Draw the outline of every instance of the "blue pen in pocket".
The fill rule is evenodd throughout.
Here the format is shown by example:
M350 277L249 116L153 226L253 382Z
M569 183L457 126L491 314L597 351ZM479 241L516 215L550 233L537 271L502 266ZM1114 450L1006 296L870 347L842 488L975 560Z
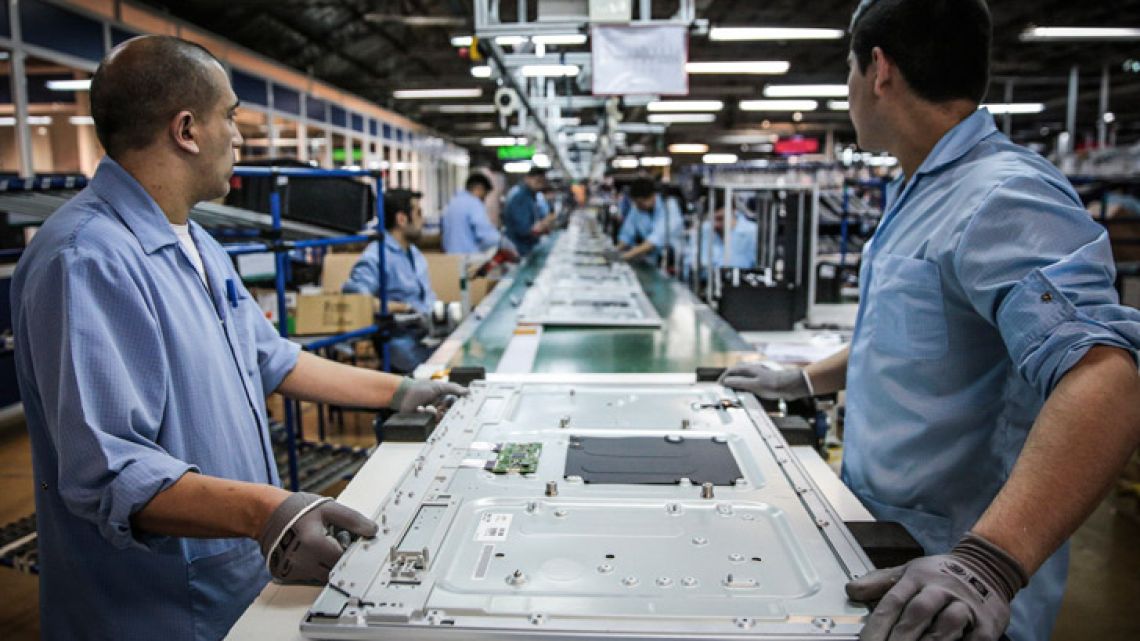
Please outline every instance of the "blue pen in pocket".
M226 279L226 293L231 307L236 309L238 306L238 296L235 283L233 279Z

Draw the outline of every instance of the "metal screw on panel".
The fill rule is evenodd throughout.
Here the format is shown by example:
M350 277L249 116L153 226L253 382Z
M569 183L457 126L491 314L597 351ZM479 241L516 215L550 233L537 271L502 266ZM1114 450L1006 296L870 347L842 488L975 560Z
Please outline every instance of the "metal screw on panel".
M668 577L661 577L656 580L656 584L660 587L669 587L673 584L673 580Z
M706 499L710 499L714 498L714 487L713 483L709 482L704 482L701 487L701 498Z
M568 427L571 418L569 415L565 415L560 418L559 423L560 428L564 428Z
M695 545L705 545L709 542L707 538L698 536L699 537L693 537L692 542Z
M628 576L622 579L622 584L627 587L633 587L638 585L639 581L636 577L632 576Z
M698 582L694 577L684 577L681 581L681 585L685 587L693 587L697 586Z
M558 490L556 481L547 481L545 489L545 495L549 497L553 497L558 495Z
M597 570L599 573L606 574L611 573L614 569L612 565L608 564L602 564L598 566Z
M554 512L555 517L564 517L567 515L567 511L564 509L559 509Z
M831 618L825 617L817 617L812 620L812 624L816 627L826 631L829 631L833 629L835 624Z
M512 574L507 577L507 583L511 585L523 585L527 580L527 576L520 571L516 569Z
M731 562L738 563L743 562L745 557L739 553L731 553L728 558Z

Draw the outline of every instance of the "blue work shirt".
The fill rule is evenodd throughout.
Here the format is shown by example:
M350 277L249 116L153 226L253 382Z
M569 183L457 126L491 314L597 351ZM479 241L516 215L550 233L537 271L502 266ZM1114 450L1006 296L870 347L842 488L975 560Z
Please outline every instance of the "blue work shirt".
M700 256L701 278L705 276L704 271L710 264L714 270L722 267L748 269L756 267L758 227L756 222L741 214L737 214L733 228L730 233L732 253L729 261L724 262L724 245L723 234L715 233L711 219L704 221L701 226L700 241L701 249ZM697 264L697 234L691 234L682 274L687 278L690 270Z
M201 640L221 638L270 579L256 542L241 538L194 539L153 536L132 528L131 516L189 471L252 483L280 483L269 439L264 400L296 365L299 347L279 337L243 286L224 250L193 221L189 230L200 252L209 283L208 290L161 210L137 181L112 159L104 158L89 186L50 217L36 235L16 268L11 291L19 384L32 446L39 536L41 631L46 641L78 639Z
M501 237L500 232L491 224L483 201L465 189L459 191L444 210L441 219L443 252L451 254L471 254L488 250L498 245Z
M430 313L436 297L432 289L427 262L423 254L415 245L411 244L405 250L391 234L384 234L384 245L386 252L387 295L390 302L401 302L410 305L417 313ZM343 293L364 293L377 295L379 288L379 258L377 241L372 241L366 248L352 269L349 277L342 287Z
M632 203L624 219L618 235L618 241L626 246L635 247L643 242L648 241L654 245L654 249L643 257L644 262L657 263L666 244L677 250L683 248L685 243L682 214L676 200L671 198L663 199L659 194L655 199L653 210L648 212L642 210Z
M513 242L521 257L529 254L539 242L540 237L533 234L531 230L533 226L543 218L538 205L535 192L530 189L525 183L520 183L509 192L502 213L502 220L506 236Z
M991 114L981 109L953 128L937 144L904 189L900 180L893 184L884 218L863 253L860 278L861 303L849 356L843 479L878 519L901 521L930 554L947 552L980 517L1006 481L1043 404L1063 375L1095 345L1109 345L1133 351L1140 347L1140 312L1117 304L1114 265L1105 228L1093 222L1064 176L1043 158L1011 142L996 130ZM1068 562L1067 545L1043 565L1014 600L1009 637L1014 641L1049 640L1063 592Z

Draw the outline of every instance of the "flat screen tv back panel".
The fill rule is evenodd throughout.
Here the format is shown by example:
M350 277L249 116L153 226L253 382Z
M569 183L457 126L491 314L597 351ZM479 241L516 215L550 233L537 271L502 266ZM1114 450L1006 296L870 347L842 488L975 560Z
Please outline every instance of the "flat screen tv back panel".
M376 538L351 545L300 626L311 639L361 639L403 641L522 639L542 641L612 638L645 640L710 639L856 639L868 610L847 600L843 585L872 566L755 400L713 384L637 383L563 385L474 381L469 394L450 409L417 458L373 516L382 527Z

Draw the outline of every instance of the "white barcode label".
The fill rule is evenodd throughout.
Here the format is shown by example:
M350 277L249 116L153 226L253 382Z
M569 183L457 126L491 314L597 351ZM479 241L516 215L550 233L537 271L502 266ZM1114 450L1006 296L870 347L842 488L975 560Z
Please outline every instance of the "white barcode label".
M495 513L484 513L479 522L475 536L476 541L484 542L505 541L508 535L513 515L509 514Z

